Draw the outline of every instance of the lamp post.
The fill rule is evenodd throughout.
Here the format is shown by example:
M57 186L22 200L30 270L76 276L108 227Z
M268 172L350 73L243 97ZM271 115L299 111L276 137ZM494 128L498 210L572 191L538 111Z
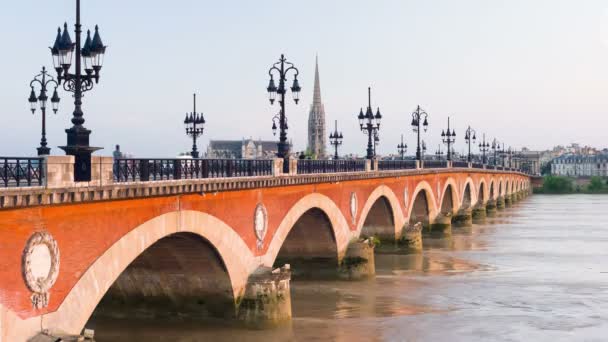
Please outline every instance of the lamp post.
M96 82L98 83L106 48L103 44L96 25L93 38L91 38L91 32L87 30L87 36L83 47L81 43L80 0L76 0L75 44L73 43L68 31L67 24L64 24L63 33L59 27L51 52L54 66L57 73L57 80L59 84L63 83L64 90L73 93L75 107L71 121L73 126L65 130L67 137L67 145L59 147L67 154L75 156L74 181L91 181L91 153L102 148L88 146L91 130L86 129L83 125L85 121L83 117L82 104L83 93L91 90ZM76 55L74 74L70 72L74 50ZM82 64L84 64L84 75L82 71Z
M493 150L494 156L494 166L497 166L498 162L497 153L499 152L500 148L500 143L494 138L491 145L491 149Z
M196 108L196 94L193 94L193 112L186 114L184 121L186 135L192 137L193 144L191 154L192 158L199 158L199 153L197 149L197 138L203 134L205 121L203 113L197 113Z
M435 154L438 160L441 160L444 153L443 152L441 149L441 144L439 144L438 147L437 152L436 150Z
M467 142L468 146L468 163L472 162L471 147L471 143L475 144L476 138L476 131L469 126L468 127L465 133L465 141Z
M337 127L337 120L335 120L335 131L331 133L330 134L329 139L330 137L330 144L334 146L335 151L334 158L335 160L339 159L338 151L338 147L342 144L343 136L341 132L338 132Z
M46 112L48 96L47 95L47 86L54 85L54 90L51 98L52 110L56 115L60 99L57 92L58 82L53 77L49 75L45 67L42 67L41 73L35 76L33 80L30 83L31 92L28 100L30 104L32 114L34 114L39 103L42 116L42 123L40 147L37 148L37 152L39 156L50 154L50 148L47 147L46 130ZM36 97L35 90L35 85L38 84L40 88L39 95Z
M363 112L362 107L359 114L358 119L360 126L361 131L368 135L367 153L366 156L367 159L373 159L375 156L375 146L379 139L378 132L380 128L380 124L382 116L378 107L376 113L374 116L371 106L371 87L368 87L368 104L367 109L365 115Z
M285 110L285 95L287 91L286 87L287 75L290 71L294 73L294 78L291 90L295 104L299 103L299 94L301 90L298 80L299 71L292 63L287 61L282 53L279 61L273 64L268 72L270 79L267 89L269 96L270 105L273 105L278 94L279 96L278 100L280 107L280 111L278 117L273 118L273 134L276 134L277 125L274 119L278 119L280 132L279 137L277 157L284 159L283 168L283 172L289 172L289 153L290 147L287 141L287 122ZM279 83L278 87L275 85L274 78L275 73L278 77Z
M450 119L448 116L448 122L447 131L442 130L441 136L442 138L443 143L447 145L447 150L446 154L447 158L447 161L451 161L452 154L452 150L451 146L455 141L456 134L454 128L450 133Z
M502 150L501 148L498 152L500 153L501 157L501 162L503 169L506 165L505 164L506 151L507 152L505 149L504 143L502 143Z
M486 159L486 154L489 150L490 145L487 141L486 143L485 134L484 132L483 136L483 140L479 143L479 148L482 153L482 163L485 164L486 164L487 160Z
M403 138L403 133L401 136L401 141L397 146L398 152L402 161L403 160L405 159L405 154L407 150L407 144L405 144Z
M411 125L415 133L417 133L417 143L416 158L418 161L422 161L421 141L420 132L421 125L426 133L428 126L428 114L417 105L417 109L412 113L412 120ZM421 124L421 119L425 120Z

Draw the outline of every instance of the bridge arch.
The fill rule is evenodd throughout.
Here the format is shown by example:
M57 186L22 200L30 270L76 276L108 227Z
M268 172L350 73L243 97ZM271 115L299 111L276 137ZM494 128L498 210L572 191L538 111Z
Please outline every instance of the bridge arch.
M433 190L429 183L425 181L420 181L412 193L408 214L407 218L410 224L414 224L418 222L421 222L426 225L433 223L437 215L438 211Z
M487 183L485 179L481 178L479 182L477 193L477 198L476 205L482 205L486 203L488 199L489 195Z
M460 200L458 192L458 188L456 183L454 179L450 177L445 182L440 199L441 206L439 211L443 213L449 212L455 214L460 206Z
M397 237L404 223L404 215L399 201L392 189L385 185L380 185L369 195L362 209L359 221L357 225L357 235L363 235L367 236L378 235L388 238L390 236Z
M262 263L269 267L273 265L290 232L298 224L305 224L308 222L315 222L314 220L303 222L297 222L302 218L307 221L309 218L303 215L313 215L317 222L328 223L336 245L338 260L341 260L345 253L352 234L349 228L348 222L336 204L327 196L317 193L313 193L303 197L293 205L282 220L272 238L265 254L262 258ZM327 222L323 221L327 218Z
M496 182L494 178L491 178L490 182L489 193L489 199L495 200L497 197Z
M210 245L219 257L228 276L234 298L238 297L244 290L248 277L258 265L252 253L240 236L227 224L215 217L202 212L185 210L163 214L140 225L123 236L101 255L86 271L67 295L56 312L45 315L44 326L53 332L78 335L103 297L129 265L153 245L165 238L179 234L184 234L202 239Z
M473 180L468 176L463 185L461 192L462 196L461 195L460 204L461 202L460 208L467 209L465 208L473 207L478 201L478 190L475 186Z

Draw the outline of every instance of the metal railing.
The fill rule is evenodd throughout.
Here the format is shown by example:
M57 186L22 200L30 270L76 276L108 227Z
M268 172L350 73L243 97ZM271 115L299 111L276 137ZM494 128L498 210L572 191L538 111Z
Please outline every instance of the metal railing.
M484 164L478 163L473 163L472 166L473 168L482 169L484 168Z
M469 163L468 162L460 161L453 161L452 163L452 167L464 168L468 168L469 167Z
M426 160L428 161L423 161L423 168L447 168L447 161L437 160Z
M0 157L0 186L7 187L41 186L43 183L43 158L35 157L30 158L16 157Z
M297 162L297 174L331 173L342 172L352 172L365 171L365 160L320 160L298 159Z
M379 160L378 163L378 171L391 170L416 169L417 165L416 160Z
M150 181L215 178L234 177L266 176L273 174L273 160L246 159L115 159L113 169L114 177L114 181L118 182L141 181Z

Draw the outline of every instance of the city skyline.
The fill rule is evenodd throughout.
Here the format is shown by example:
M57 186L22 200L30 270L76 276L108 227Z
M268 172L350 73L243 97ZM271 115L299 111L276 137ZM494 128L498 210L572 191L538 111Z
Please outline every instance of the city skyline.
M373 87L373 103L382 108L383 117L378 154L395 154L402 133L409 147L406 155L413 155L415 145L410 113L420 104L429 114L429 132L423 136L428 146L436 146L449 114L457 133L456 152L465 149L464 130L469 124L478 132L517 148L544 149L571 141L603 148L603 112L608 104L600 89L608 69L602 62L607 51L606 5L592 0L583 7L572 1L511 2L494 8L479 1L461 2L457 5L439 0L432 5L385 1L381 7L361 2L310 3L305 6L286 5L281 11L296 11L303 17L316 17L316 25L285 25L283 30L275 30L280 10L268 5L234 1L209 7L207 2L184 1L182 5L105 2L94 1L83 4L87 25L101 24L108 51L101 83L84 101L85 126L93 130L91 145L105 147L98 155L110 155L115 144L136 156L173 156L190 148L181 120L190 107L191 93L199 93L199 107L208 122L199 149L205 150L209 139L272 138L271 119L277 110L269 105L265 91L268 67L282 52L300 68L301 100L299 105L288 104L289 136L296 152L306 150L308 105L312 102L315 54L323 60L324 97L329 123L336 119L345 136L341 154L365 154L365 136L359 131L356 116L360 107L365 105L367 86ZM40 137L39 118L28 111L28 82L42 66L52 66L48 45L52 45L56 27L67 21L71 30L74 23L72 1L41 5L33 15L28 4L15 4L9 13L0 14L2 32L15 32L5 37L8 50L21 52L2 56L8 67L0 91L5 97L6 121L19 127L10 129L5 125L0 139L8 154L33 155ZM62 91L59 113L48 117L48 142L54 154L64 154L56 147L64 144L73 106L69 93ZM23 16L35 19L26 29L14 31ZM138 17L138 26L132 27L132 18ZM238 27L229 23L239 19Z

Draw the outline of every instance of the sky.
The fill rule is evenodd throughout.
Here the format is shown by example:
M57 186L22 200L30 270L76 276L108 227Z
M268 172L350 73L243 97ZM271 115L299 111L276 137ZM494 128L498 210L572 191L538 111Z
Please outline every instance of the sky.
M345 139L341 152L365 155L366 137L359 129L356 116L367 103L367 87L372 86L372 107L379 107L383 116L378 154L396 153L401 134L409 146L408 154L415 153L415 137L410 125L412 112L418 104L429 113L429 132L423 135L431 154L436 150L449 115L457 134L456 151L465 151L464 131L469 125L489 140L494 138L514 148L544 149L573 142L599 147L606 147L608 97L605 90L608 77L608 3L604 0L374 0L241 1L173 0L82 0L82 21L85 29L92 29L98 23L103 41L108 46L100 81L84 98L85 126L92 130L91 145L105 148L97 154L109 155L116 143L135 157L171 157L190 149L191 141L184 133L183 114L192 110L192 93L197 92L197 109L203 112L207 122L199 149L206 150L209 139L272 138L272 118L279 108L269 104L266 90L269 67L283 54L300 69L301 103L288 102L286 111L290 126L289 135L297 152L306 149L308 111L312 100L315 55L319 56L321 90L329 132L336 119ZM42 66L53 67L48 47L53 43L57 27L67 21L71 29L75 19L75 0L42 1L4 1L0 15L2 80L0 84L0 156L33 156L40 139L40 111L32 116L28 105L29 82ZM55 146L64 145L73 107L71 94L61 90L60 112L47 118L48 141L53 154L64 154Z

